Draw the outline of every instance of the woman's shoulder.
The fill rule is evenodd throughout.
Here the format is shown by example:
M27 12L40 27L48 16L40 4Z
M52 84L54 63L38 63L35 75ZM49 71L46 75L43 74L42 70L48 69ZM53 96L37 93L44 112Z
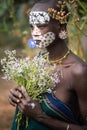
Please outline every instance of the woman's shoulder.
M87 63L82 60L79 58L76 59L76 62L74 64L72 68L72 71L71 72L72 72L72 77L73 77L73 85L75 87L76 90L81 90L81 87L83 92L83 88L84 88L84 91L87 90ZM83 87L84 86L84 87Z
M73 62L72 67L71 71L72 69L72 74L80 76L85 74L86 72L87 74L87 63L81 58L73 53L72 54L72 60Z
M87 64L83 61L79 60L81 61L77 60L74 64L72 68L72 72L74 75L83 76L85 74L87 74Z

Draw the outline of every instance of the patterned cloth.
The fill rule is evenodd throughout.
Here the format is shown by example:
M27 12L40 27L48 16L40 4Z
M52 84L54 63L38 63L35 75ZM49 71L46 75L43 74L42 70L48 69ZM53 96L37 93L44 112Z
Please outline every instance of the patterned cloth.
M55 117L61 120L66 122L70 122L75 124L79 124L78 123L75 118L71 110L68 105L65 104L61 101L55 97L54 98L53 94L49 93L46 93L45 98L43 98L42 104L43 112L44 110L46 114L50 116Z
M57 118L59 120L64 121L70 123L79 124L76 120L70 108L65 104L59 100L54 97L51 93L46 93L44 97L43 98L41 105L44 112L49 116L54 117L52 118ZM38 129L43 130L53 130L44 125L34 120L29 120L29 124L27 128L26 129L25 122L24 123L25 119L23 119L23 121L19 130L40 130ZM18 112L18 109L17 109L15 114L11 130L17 130L17 127L16 116Z

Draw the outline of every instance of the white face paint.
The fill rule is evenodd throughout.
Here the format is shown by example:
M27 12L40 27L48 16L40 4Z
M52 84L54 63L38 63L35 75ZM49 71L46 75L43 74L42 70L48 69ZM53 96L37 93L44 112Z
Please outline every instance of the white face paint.
M40 30L35 24L33 27L34 29L32 33L32 36L33 38L36 42L36 46L39 48L45 48L51 44L55 39L55 34L52 32L48 32L45 34L41 35L41 31Z
M36 25L32 25L33 27L32 36L35 35L41 35L41 31Z
M29 19L30 23L33 27L34 28L32 32L32 36L34 40L36 40L37 45L35 45L39 48L45 48L51 44L55 39L55 34L52 32L47 32L46 34L42 35L41 34L41 30L35 25L38 24L48 24L50 22L50 18L47 12L42 11L42 12L39 11L37 12L34 11L30 13Z
M47 33L43 35L35 36L32 35L33 39L36 40L36 44L37 42L38 41L39 41L37 45L35 45L39 48L45 48L51 44L55 39L55 34L52 32L47 32Z
M50 22L50 17L47 12L43 11L31 11L29 17L29 23L32 24L46 24Z

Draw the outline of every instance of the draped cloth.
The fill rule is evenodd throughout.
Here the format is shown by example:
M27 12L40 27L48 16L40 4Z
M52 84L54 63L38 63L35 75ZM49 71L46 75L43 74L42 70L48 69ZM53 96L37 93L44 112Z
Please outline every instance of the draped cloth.
M73 113L69 107L69 106L64 103L55 97L54 98L53 94L49 93L46 93L43 97L43 99L41 103L42 110L49 116L50 116L59 120L62 121L70 123L79 124L79 123L75 118L74 114ZM53 129L49 128L46 126L36 121L31 119L29 120L29 124L27 128L26 129L25 122L24 124L25 119L22 120L22 125L21 125L19 130L39 130L37 129L46 130L51 130ZM17 108L15 114L14 119L12 125L12 126L11 130L17 130L17 127L16 116L18 112L18 110Z

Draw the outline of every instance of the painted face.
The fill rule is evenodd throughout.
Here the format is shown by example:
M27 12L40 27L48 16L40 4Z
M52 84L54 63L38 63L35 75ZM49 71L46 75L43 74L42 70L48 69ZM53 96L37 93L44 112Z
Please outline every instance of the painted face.
M46 34L42 35L40 35L36 36L32 35L33 39L36 40L36 46L39 48L45 48L51 44L55 39L55 34L52 32L47 32Z
M30 23L33 27L32 36L33 38L36 42L36 46L39 48L45 48L51 44L55 39L55 34L52 32L48 32L42 35L41 32L41 31L37 26L36 24L48 24L50 22L50 18L48 14L45 12L31 12L30 14L29 21L30 19Z

